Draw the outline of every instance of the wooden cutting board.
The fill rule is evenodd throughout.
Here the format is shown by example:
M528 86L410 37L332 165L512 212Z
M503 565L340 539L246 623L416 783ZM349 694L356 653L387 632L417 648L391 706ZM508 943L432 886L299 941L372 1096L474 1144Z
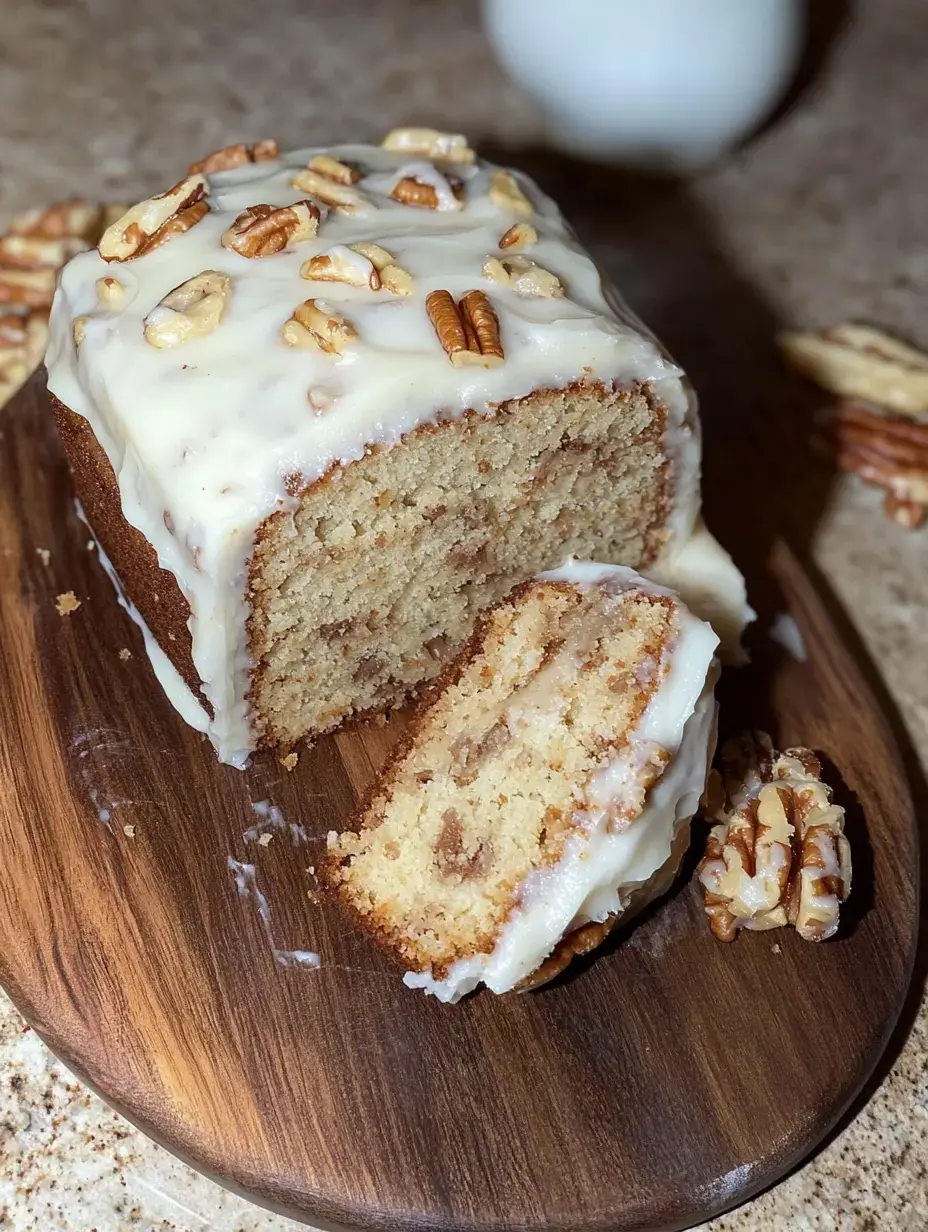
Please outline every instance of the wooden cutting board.
M677 1229L707 1217L770 1184L809 1151L847 1106L880 1055L904 998L915 946L917 850L911 803L897 753L871 693L798 563L781 545L771 573L805 640L807 663L771 653L725 682L722 715L729 729L760 721L782 742L804 742L827 752L830 778L847 810L856 881L839 940L816 947L785 931L743 936L729 947L711 939L690 862L673 894L566 979L535 994L499 998L484 992L450 1008L411 990L369 943L313 898L312 868L329 829L340 827L395 737L396 729L372 726L320 742L291 773L267 756L242 773L217 762L208 743L179 720L154 681L137 630L117 604L76 511L38 379L5 412L0 458L0 978L17 1005L56 1053L132 1120L185 1159L253 1198L316 1224L385 1229ZM55 596L71 590L82 606L59 616Z

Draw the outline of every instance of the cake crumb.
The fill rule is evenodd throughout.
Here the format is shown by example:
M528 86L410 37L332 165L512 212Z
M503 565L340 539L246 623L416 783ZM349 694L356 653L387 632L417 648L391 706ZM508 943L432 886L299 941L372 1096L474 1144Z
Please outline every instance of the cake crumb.
M122 661L126 661L132 657L132 652L127 648L122 648L119 652L118 656Z
M132 838L135 836L135 825L128 823L123 826L123 832L127 837Z
M69 591L56 596L56 607L59 615L64 616L68 615L81 607L81 601L77 599L73 591Z
M327 831L326 840L326 847L330 849L337 847L339 837L338 832L334 830Z
M266 847L269 845L273 837L271 833L264 833L259 836L258 841L259 845Z
M779 943L772 943L771 949L774 954L781 954L781 947Z
M296 752L291 752L279 760L289 773L298 765L299 756Z
M49 549L43 548L37 548L36 551L38 556L41 558L43 565L48 566L49 564L51 553Z

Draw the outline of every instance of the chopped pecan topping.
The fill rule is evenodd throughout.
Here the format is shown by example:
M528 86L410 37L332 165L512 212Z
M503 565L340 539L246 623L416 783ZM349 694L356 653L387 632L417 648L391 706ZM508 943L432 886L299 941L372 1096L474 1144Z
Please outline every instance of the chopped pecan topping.
M520 296L531 297L561 297L565 294L562 285L556 275L527 258L519 255L514 255L501 260L495 257L489 258L483 268L483 275L503 285L508 286Z
M492 367L504 361L504 352L501 344L498 318L484 292L477 290L470 291L456 304L447 290L435 290L426 298L426 310L442 346L454 366L473 365Z
M740 928L762 930L791 924L805 940L819 941L832 937L838 928L840 904L847 899L851 885L851 851L844 833L844 810L832 803L830 790L822 783L819 761L809 749L793 748L777 754L767 737L759 734L728 744L722 754L728 764L724 795L715 815L720 823L712 829L697 873L705 891L710 928L719 940L732 941Z
M75 348L79 350L86 333L86 326L89 319L86 315L81 315L74 318L72 325L72 335L75 346Z
M534 208L511 172L504 170L497 170L492 175L489 193L490 200L501 209L527 217L533 216Z
M321 351L328 354L342 354L357 336L355 329L348 320L336 312L321 300L307 299L295 309L290 319L284 324L281 333L284 342L290 346Z
M320 173L311 166L297 172L290 184L301 191L309 193L333 209L348 214L365 214L373 209L372 203L354 186Z
M432 181L421 178L421 175L405 175L397 181L391 190L390 195L393 199L405 205L435 210L450 209L458 209L462 208L463 184L457 177L443 175L435 170Z
M465 164L474 163L475 153L467 144L467 140L463 135L446 133L431 128L404 127L391 130L380 143L382 148L397 153L417 155L440 161Z
M193 175L175 185L165 193L142 202L130 209L104 232L97 247L105 261L125 261L138 258L179 234L188 230L202 219L209 210L204 197L209 193L208 184L202 175Z
M223 273L213 270L207 270L181 284L166 295L145 319L144 335L148 343L159 348L170 348L210 334L218 325L231 293L231 279Z
M325 252L317 254L304 263L300 270L301 276L309 280L337 282L360 287L367 287L372 290L379 290L382 284L379 271L368 257L358 251L356 246L335 245Z
M889 517L908 529L916 529L928 520L928 420L886 413L864 403L843 401L833 410L832 429L837 447L837 462L843 470L855 473L867 482L883 489L886 494L884 507Z
M307 240L316 235L320 220L320 210L313 202L303 200L286 207L275 208L265 204L255 204L238 215L232 225L222 235L222 244L249 258L260 258L274 254L293 244Z
M352 250L367 258L379 275L381 286L394 294L404 296L411 294L415 281L408 272L395 264L392 255L386 250L376 243L362 241L350 246Z
M888 408L900 414L917 415L928 413L928 355L875 329L851 324L845 324L821 333L783 333L779 339L781 350L789 363L831 393L849 399L859 398Z
M362 178L360 170L355 166L345 163L331 155L321 154L313 157L308 164L308 169L332 181L349 186L354 185Z
M100 304L105 307L114 305L120 302L125 292L123 284L113 276L106 276L96 280L95 287Z
M498 240L498 247L503 250L512 249L521 249L535 245L538 240L537 230L531 224L524 222L518 222L509 227Z
M272 139L263 139L251 145L243 143L235 143L214 151L201 160L188 166L188 175L209 174L228 170L244 165L274 160L279 157L279 149L276 141Z

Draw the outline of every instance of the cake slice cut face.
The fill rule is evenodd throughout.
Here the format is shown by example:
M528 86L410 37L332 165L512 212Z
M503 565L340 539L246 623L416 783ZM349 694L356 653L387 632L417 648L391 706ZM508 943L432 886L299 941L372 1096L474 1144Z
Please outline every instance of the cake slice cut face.
M388 771L355 831L331 834L321 880L355 919L407 969L406 982L452 1002L482 982L499 994L556 971L570 953L597 942L617 918L626 917L669 887L688 843L689 823L704 789L715 733L716 634L671 594L624 567L572 563L522 585L484 617L441 691L418 715L407 747Z
M528 178L477 160L461 139L411 129L382 146L340 146L282 154L266 142L259 161L239 153L207 159L167 193L135 207L64 269L52 314L47 364L57 423L86 517L161 655L157 669L170 698L187 714L193 694L200 719L222 758L241 765L253 747L293 744L402 701L442 671L485 610L518 584L573 554L648 569L672 557L693 531L698 511L699 440L693 400L680 371L612 295L555 206Z

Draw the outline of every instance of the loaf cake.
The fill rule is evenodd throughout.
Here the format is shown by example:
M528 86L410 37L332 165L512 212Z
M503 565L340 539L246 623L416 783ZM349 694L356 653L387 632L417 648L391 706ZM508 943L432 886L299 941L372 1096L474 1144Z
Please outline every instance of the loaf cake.
M688 844L690 820L703 792L715 738L716 634L669 592L624 567L574 561L520 585L479 620L474 635L411 724L407 745L382 777L355 830L331 834L319 876L326 890L407 969L404 982L452 1003L482 982L498 994L539 981L603 938L616 918L627 918L669 887Z
M82 510L146 633L153 664L172 702L209 735L223 760L242 765L256 746L289 746L406 699L440 672L471 632L478 615L521 582L575 554L668 574L698 527L699 440L693 398L681 372L612 296L552 202L525 176L479 161L463 138L420 128L391 132L381 147L350 145L280 154L273 142L228 147L195 164L178 185L134 207L106 230L97 248L77 256L63 269L51 316L47 385ZM740 577L723 561L736 627L743 601Z

